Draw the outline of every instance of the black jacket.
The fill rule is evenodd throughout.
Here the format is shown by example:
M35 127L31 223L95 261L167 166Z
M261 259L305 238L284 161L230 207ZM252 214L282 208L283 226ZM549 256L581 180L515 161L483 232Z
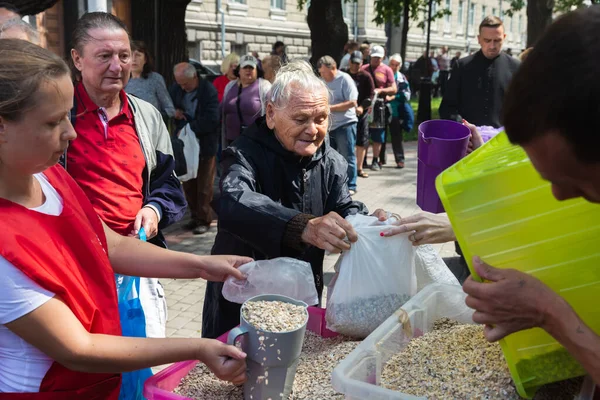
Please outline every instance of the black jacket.
M220 133L219 116L219 105L217 91L211 83L203 79L199 79L199 84L196 92L197 105L194 119L180 120L176 120L177 130L181 129L189 122L192 129L195 133L199 140L201 156L208 157L215 156L217 152ZM176 109L186 110L183 103L185 92L179 85L175 84L168 89Z
M453 66L439 111L441 118L455 120L460 117L477 126L487 125L497 128L501 126L500 116L504 96L513 75L519 67L520 61L502 52L493 60L487 59L480 50L472 55L461 59Z
M292 257L309 262L312 267L318 292L321 297L323 285L323 263L324 251L301 243L300 237L309 218L322 216L333 211L344 217L357 213L368 213L363 203L352 201L348 189L347 164L343 157L325 142L312 158L302 158L284 149L266 124L263 116L249 127L223 154L220 198L214 206L219 218L217 235L211 254L232 254L252 257L257 260L281 257ZM215 338L239 324L240 305L229 302L222 297L222 283L208 282L203 313L203 337Z

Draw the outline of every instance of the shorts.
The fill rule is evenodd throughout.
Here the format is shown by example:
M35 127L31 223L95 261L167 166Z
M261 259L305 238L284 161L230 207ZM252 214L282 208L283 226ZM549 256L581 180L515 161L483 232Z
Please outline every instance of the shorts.
M358 120L357 125L356 147L367 147L369 144L369 131L367 119L367 115L363 114Z
M371 138L374 143L383 143L385 142L385 138L386 130L385 128L371 128L370 127L369 132Z

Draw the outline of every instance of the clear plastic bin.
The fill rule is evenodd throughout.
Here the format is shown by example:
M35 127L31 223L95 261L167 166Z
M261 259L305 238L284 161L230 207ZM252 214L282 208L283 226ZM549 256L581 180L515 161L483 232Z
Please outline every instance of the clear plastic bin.
M384 366L389 359L403 349L410 340L405 333L405 328L398 318L401 313L397 312L390 317L358 346L355 350L334 369L332 376L332 383L335 390L346 395L346 400L411 400L423 398L387 389L379 386L381 374ZM463 323L472 323L472 311L466 307L464 301L466 296L461 287L442 284L432 284L427 286L401 308L407 312L410 321L413 335L417 337L431 330L435 320L443 317L447 317ZM594 384L586 380L578 400L591 400L594 392Z
M505 133L500 133L479 149L440 174L436 182L437 189L473 276L477 279L472 267L472 257L476 255L489 264L498 268L510 268L525 272L539 279L564 298L593 331L600 334L600 309L597 304L600 285L600 205L579 199L558 202L552 195L550 184L542 179L531 163L523 149L510 143ZM584 375L585 371L550 335L541 329L534 328L509 335L500 342L519 395L530 398L537 389L544 384Z
M176 363L151 377L145 382L143 395L148 400L194 400L174 393L173 390L178 387L181 381L196 365L198 361L193 360ZM307 330L318 334L325 338L329 338L337 336L338 334L326 328L325 314L326 310L318 307L308 307L309 319L307 325ZM229 331L217 339L226 344Z

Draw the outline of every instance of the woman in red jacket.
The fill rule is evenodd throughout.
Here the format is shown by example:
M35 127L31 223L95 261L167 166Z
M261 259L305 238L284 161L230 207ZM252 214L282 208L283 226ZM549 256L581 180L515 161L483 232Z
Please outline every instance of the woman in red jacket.
M101 222L84 193L57 163L68 144L76 135L69 121L69 113L73 105L73 90L68 67L59 57L37 46L21 40L0 39L0 217L2 224L0 231L0 368L0 399L105 399L116 400L120 391L120 373L188 359L200 359L220 378L239 384L245 380L245 354L236 348L213 340L197 339L149 339L121 337L114 273L145 277L223 280L229 275L243 278L237 268L251 259L237 256L205 257L169 251L135 239L118 235Z

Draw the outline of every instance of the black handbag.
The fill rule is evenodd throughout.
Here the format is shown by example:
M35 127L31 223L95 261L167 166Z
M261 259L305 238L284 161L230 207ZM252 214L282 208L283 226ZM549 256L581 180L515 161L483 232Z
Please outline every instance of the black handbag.
M185 158L184 149L184 144L182 140L176 136L171 136L171 140L173 151L175 163L175 172L177 176L181 176L187 174L187 163Z

